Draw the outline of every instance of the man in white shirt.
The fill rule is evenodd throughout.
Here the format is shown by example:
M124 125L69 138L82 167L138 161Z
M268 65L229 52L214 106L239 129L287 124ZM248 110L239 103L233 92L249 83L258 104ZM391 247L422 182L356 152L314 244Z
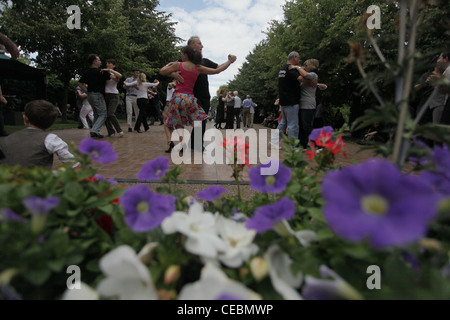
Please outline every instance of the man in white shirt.
M450 80L449 60L449 56L450 52L442 52L437 61L437 64L435 70L431 76L426 81L435 87L434 92L434 98L429 102L429 107L432 111L432 122L435 124L449 122L448 117L448 106L445 115L444 113L445 106L448 102L448 95L449 91L448 86L436 83L440 82L438 80L446 78L448 80Z
M250 114L251 109L253 106L254 105L249 94L243 102L242 116L243 124L244 127L250 128L250 120L251 116ZM253 112L254 114L254 110L253 108Z
M240 129L240 124L241 120L240 116L242 104L242 100L241 99L238 95L238 91L234 91L233 93L234 107L234 115L236 118L236 128L239 129Z
M133 125L132 124L133 110L135 115L135 119L137 119L139 114L139 109L137 103L137 91L136 87L127 87L124 83L124 89L126 89L126 110L127 116L128 132L132 132ZM131 83L137 81L138 77L139 77L140 71L136 68L134 69L133 70L133 77L130 77L125 80L125 83Z

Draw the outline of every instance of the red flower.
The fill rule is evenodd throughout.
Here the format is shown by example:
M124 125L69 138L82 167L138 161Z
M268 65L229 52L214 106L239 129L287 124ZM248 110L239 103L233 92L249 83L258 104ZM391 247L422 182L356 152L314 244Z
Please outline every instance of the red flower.
M111 236L113 235L113 222L112 217L106 214L104 214L100 216L100 217L97 221L98 226Z
M84 181L88 181L95 182L98 180L94 177L96 176L93 176L89 178L85 178Z
M316 147L325 148L329 150L333 157L342 151L343 155L347 157L346 153L343 149L346 145L343 140L342 135L338 136L334 141L332 138L334 133L328 132L321 131L319 137L313 141L310 145L312 149L304 153L309 155L309 159L312 159L319 155L320 153Z
M231 162L236 163L237 163L238 157L239 155L240 157L240 162L244 162L246 166L251 167L249 163L250 163L249 158L249 144L244 140L239 137L234 137L234 139L224 139L222 145L225 149L229 151L230 149L234 151L232 155L227 155L232 157L230 157Z

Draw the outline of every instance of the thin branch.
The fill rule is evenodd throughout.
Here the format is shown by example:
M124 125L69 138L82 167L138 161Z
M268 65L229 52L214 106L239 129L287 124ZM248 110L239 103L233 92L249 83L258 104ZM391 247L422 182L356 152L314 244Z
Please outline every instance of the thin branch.
M399 54L398 59L398 65L400 65L403 63L405 56L405 49L406 29L406 25L407 5L407 0L402 0L400 6L400 21L399 46L398 50Z
M375 51L380 59L388 70L392 70L391 66L390 65L387 61L377 43L375 39L369 31L369 38L373 47L374 47Z
M404 136L404 128L409 107L409 103L408 99L410 95L412 87L414 67L414 54L416 43L418 20L418 0L413 0L411 15L411 23L410 38L408 44L408 65L405 74L405 80L401 103L400 104L400 116L395 139L393 159L399 166L403 166L408 148L407 146L407 142Z
M375 96L381 106L383 106L386 104L378 93L373 85L373 83L369 80L368 79L367 75L362 67L360 59L357 59L357 65L360 72L364 80L368 81L369 88Z
M428 98L421 108L414 122L414 127L416 127L428 108L430 103L436 94L437 94L438 90L439 89L435 88L432 93Z

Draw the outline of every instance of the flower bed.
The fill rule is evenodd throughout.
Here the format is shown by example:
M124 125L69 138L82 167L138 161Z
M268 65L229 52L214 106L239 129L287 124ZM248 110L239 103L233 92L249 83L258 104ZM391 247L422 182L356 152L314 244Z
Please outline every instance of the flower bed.
M305 153L294 147L297 141L286 141L286 153L277 173L267 176L262 175L267 164L251 168L249 174L251 189L258 191L251 200L242 200L239 191L231 198L220 186L212 186L191 197L178 188L179 167L169 170L167 157L149 160L138 174L139 180L162 179L166 184L153 193L146 184L126 188L100 176L90 166L92 160L107 164L117 157L110 144L89 139L83 140L75 150L81 169L64 167L57 171L0 167L0 240L3 245L0 250L0 299L196 299L207 300L232 299L450 299L449 285L450 201L450 152L446 146L425 150L417 172L405 173L387 159L378 158L341 169L333 164L336 155L346 149L340 135L326 129L312 132L312 152ZM235 164L231 171L238 183L240 165ZM307 157L315 158L317 165L313 168L309 167ZM245 143L236 143L235 158L239 147L245 149Z

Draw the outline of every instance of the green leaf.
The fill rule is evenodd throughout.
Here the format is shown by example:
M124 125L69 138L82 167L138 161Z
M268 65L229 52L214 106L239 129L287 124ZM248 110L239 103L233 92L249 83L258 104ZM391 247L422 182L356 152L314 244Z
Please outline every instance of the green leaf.
M50 278L51 274L51 273L50 269L46 268L44 269L31 269L24 273L24 277L25 277L27 281L36 286L41 286Z
M64 258L60 258L60 259L48 261L47 264L47 265L51 271L56 272L60 272L63 268L65 264L65 260Z

